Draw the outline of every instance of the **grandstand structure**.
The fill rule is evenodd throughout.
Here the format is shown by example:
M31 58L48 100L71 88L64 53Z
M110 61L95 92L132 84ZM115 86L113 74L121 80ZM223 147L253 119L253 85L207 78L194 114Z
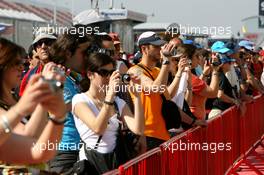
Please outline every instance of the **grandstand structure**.
M41 27L52 26L70 26L72 23L72 15L69 9L60 7L55 7L51 5L40 3L35 1L25 0L0 0L0 36L8 39L26 48L30 45L34 37L34 32L37 28Z

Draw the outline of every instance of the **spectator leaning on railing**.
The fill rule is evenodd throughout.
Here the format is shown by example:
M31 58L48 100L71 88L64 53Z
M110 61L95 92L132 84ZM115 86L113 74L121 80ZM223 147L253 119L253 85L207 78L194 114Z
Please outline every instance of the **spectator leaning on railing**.
M195 72L195 68L198 66L200 59L197 54L195 46L190 44L183 44L177 48L177 54L180 54L185 55L191 60L192 78L192 84L193 94L192 101L190 107L192 113L199 119L205 119L206 117L205 103L208 97L209 98L213 98L217 96L217 92L219 87L219 79L218 75L219 75L218 71L221 65L210 65L212 70L212 75L211 82L209 86L202 80L197 76ZM212 58L213 62L217 62L217 58Z
M260 84L260 80L257 79L254 75L254 68L252 68L251 63L251 61L253 53L252 53L254 48L252 42L245 40L243 40L239 42L239 52L241 60L242 61L244 62L244 66L246 74L246 80L249 86L248 86L246 90L247 90L246 93L252 95L256 95L259 93L263 94L264 92L263 86Z
M230 84L228 79L227 79L225 74L229 71L230 71L231 65L235 60L228 57L224 54L219 54L220 59L218 60L223 64L219 72L219 78L220 80L218 93L217 97L218 97L213 103L213 107L208 117L209 119L216 116L233 105L235 105L239 106L241 102L238 95L237 89L232 87L232 85Z

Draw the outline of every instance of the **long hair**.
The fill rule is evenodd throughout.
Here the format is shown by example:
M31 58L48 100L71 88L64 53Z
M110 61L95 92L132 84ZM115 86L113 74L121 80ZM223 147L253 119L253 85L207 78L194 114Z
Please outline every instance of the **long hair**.
M3 81L3 77L4 73L6 70L14 65L18 56L24 56L25 52L24 48L4 38L1 38L0 36L0 98L2 98L3 88L2 90Z
M89 71L93 72L98 70L100 68L104 66L112 63L115 68L116 64L115 60L111 57L105 54L101 53L92 53L86 58L84 62L85 70L86 74ZM85 77L81 82L81 87L83 92L84 92L88 90L90 86L90 80L89 80L86 75Z

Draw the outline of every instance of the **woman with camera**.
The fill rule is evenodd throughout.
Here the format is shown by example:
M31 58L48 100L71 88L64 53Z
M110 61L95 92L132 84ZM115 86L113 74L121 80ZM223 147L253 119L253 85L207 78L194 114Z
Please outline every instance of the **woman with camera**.
M117 88L120 82L120 73L115 70L115 61L110 56L100 53L96 53L90 55L85 64L86 68L86 75L90 83L89 90L84 93L75 95L72 101L72 111L74 115L75 123L81 138L84 144L81 149L79 155L81 160L89 158L87 160L92 162L99 174L117 167L118 163L122 163L121 160L114 160L117 158L115 150L117 146L117 135L120 128L120 122L124 122L132 132L138 135L142 135L144 131L144 120L143 109L141 105L141 99L139 94L136 89L136 84L140 83L137 77L130 75L131 81L128 87L135 96L134 107L135 105L134 116L132 113L126 103L116 95ZM101 157L101 161L93 159L91 151L95 152L96 156Z
M197 55L197 51L195 46L188 44L183 44L177 48L177 54L185 56L191 59L191 69L192 73L191 77L192 85L192 90L193 94L190 107L191 111L197 119L205 119L206 117L205 103L208 98L213 98L217 96L218 89L219 85L219 73L218 71L221 66L221 65L212 66L212 76L210 85L208 86L205 81L201 80L195 73L195 69L198 65L200 61L198 56Z
M20 84L24 61L22 57L23 53L23 49L19 46L5 39L0 38L0 46L1 50L0 55L0 119L0 159L1 163L0 168L0 172L8 173L10 171L14 173L26 172L30 173L30 169L26 165L46 162L54 156L56 149L49 149L46 145L51 144L55 145L56 141L60 139L63 126L63 122L66 109L61 92L54 93L50 87L50 84L42 79L57 79L59 82L64 81L64 77L52 71L56 66L53 62L46 65L42 74L43 75L35 75L31 78L23 96L19 100L13 90L15 88ZM21 164L21 166L13 166L12 163ZM27 116L31 115L30 120Z
M217 97L219 97L214 100L212 109L209 114L208 119L212 118L216 116L233 105L235 105L239 106L241 102L239 99L238 92L236 88L233 88L226 76L225 74L230 71L232 62L236 61L235 60L230 58L225 54L219 54L221 64L222 63L223 64L219 71L219 77L220 81L219 84L219 88L217 96Z

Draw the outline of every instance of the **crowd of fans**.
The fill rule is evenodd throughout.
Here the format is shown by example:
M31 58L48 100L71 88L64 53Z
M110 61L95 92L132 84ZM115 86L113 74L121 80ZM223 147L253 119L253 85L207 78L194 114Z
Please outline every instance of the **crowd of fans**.
M118 34L114 33L104 33L85 35L69 32L58 36L44 33L37 35L27 52L21 47L1 37L0 40L0 173L14 174L25 173L83 174L87 173L100 174L115 168L130 159L121 147L125 143L120 140L121 132L126 127L133 135L137 152L136 156L158 146L172 137L194 126L206 127L208 120L215 117L234 105L240 110L240 115L244 115L246 111L246 103L254 101L253 96L264 94L264 75L263 71L264 51L260 48L255 48L253 43L247 40L243 40L237 43L217 41L209 48L201 48L191 41L173 37L166 41L150 31L141 34L137 41L138 51L132 61L126 60ZM180 122L178 128L168 128L166 115L163 111L164 103L169 100L174 103Z

